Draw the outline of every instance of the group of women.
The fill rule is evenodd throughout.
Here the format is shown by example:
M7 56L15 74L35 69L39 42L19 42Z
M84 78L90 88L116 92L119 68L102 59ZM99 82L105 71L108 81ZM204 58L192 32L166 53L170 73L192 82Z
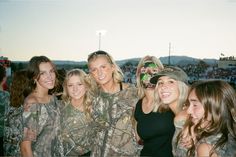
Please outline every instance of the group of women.
M56 67L46 56L35 56L31 58L27 71L28 85L25 85L21 92L24 96L22 120L22 136L19 143L21 156L25 157L38 156L90 156L99 157L122 156L154 156L161 157L184 156L209 156L216 157L236 155L236 98L234 89L227 82L216 80L198 82L191 86L188 83L188 77L184 71L177 67L168 66L164 67L158 58L151 56L146 56L139 61L136 74L137 86L123 82L123 73L110 54L104 51L97 51L92 53L88 56L88 60L89 75L79 69L73 69L67 72L63 84L63 93L60 100L57 99L54 90L58 83Z

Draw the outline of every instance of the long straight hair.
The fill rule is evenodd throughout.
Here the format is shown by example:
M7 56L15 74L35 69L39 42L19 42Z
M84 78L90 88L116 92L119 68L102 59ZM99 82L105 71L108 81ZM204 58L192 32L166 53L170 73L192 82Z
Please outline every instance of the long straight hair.
M194 128L194 132L196 136L196 140L199 141L203 139L212 135L221 134L221 137L217 141L213 147L210 154L212 155L216 149L220 147L220 148L224 146L228 139L228 135L230 135L234 138L236 138L236 95L235 91L227 82L220 80L212 80L208 81L201 81L196 83L192 85L190 92L194 91L198 99L203 106L205 112L203 117ZM188 119L184 128L191 128L193 124L190 119ZM192 156L196 150L195 145L191 145L193 146L187 152ZM207 121L209 123L203 129L202 124ZM210 116L210 121L209 119Z
M30 93L29 84L29 80L27 76L27 72L26 69L22 69L22 70L14 72L12 82L10 86L10 105L14 107L19 107L24 104L24 100Z
M179 95L177 102L177 113L182 110L186 103L188 95L189 90L189 86L185 83L181 81L177 81L178 85ZM157 91L155 91L155 98L157 102L157 107L156 105L155 111L163 112L169 110L170 108L169 109L169 104L164 104L159 97Z

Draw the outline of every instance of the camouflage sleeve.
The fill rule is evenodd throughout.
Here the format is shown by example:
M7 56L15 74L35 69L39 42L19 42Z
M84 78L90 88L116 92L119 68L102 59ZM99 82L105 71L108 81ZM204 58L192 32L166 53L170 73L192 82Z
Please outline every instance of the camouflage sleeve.
M138 92L137 88L133 85L131 85L129 89L130 96L129 97L131 102L131 106L135 108L137 101L138 103L139 97L138 96ZM129 95L128 93L127 95Z
M4 95L2 99L1 99L3 103L4 105L5 103L4 107L5 105L5 110L4 114L5 116L9 113L10 109L10 94L8 92L4 91L5 94Z
M0 136L3 137L4 131L4 123L6 122L4 122L7 111L8 113L7 109L9 106L9 93L5 91L1 91L0 89Z
M38 120L38 116L37 105L35 104L26 104L24 105L23 120L23 141L36 141L37 132Z

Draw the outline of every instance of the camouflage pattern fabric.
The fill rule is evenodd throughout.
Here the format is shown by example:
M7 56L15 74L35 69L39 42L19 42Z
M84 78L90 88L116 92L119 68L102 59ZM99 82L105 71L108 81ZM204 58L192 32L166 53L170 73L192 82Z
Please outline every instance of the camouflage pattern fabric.
M174 157L187 157L187 148L184 147L179 144L177 146L177 138L183 127L184 126L179 127L175 125L176 127L175 126L175 131L172 141L172 152Z
M62 104L61 115L61 127L59 135L59 139L61 143L59 146L63 146L62 150L63 152L63 156L76 156L88 153L90 151L91 145L91 136L87 135L87 132L91 129L90 123L84 112L82 112L74 107L70 104L65 104L67 105Z
M22 140L23 136L23 116L22 118L23 110L23 106L22 106L18 108L12 107L10 107L7 114L5 119L4 142L4 155L7 156L20 156L20 147L19 145Z
M6 107L7 109L10 105L10 96L8 92L6 91L4 91L0 90L0 137L3 137L4 135L4 118L6 114Z
M236 155L236 140L230 135L228 135L228 140L223 147L218 147L215 151L218 157L235 157ZM178 144L176 147L176 138L179 133L181 130L180 128L176 128L175 137L174 135L173 142L173 155L176 157L188 157L187 152L188 149ZM200 140L200 141L197 142L195 147L197 148L201 143L206 143L211 145L215 145L217 141L221 136L223 134L216 134L218 135L213 135ZM195 151L195 156L197 157L197 153Z
M115 157L122 156L139 156L140 150L137 142L135 138L135 129L133 123L133 114L135 105L138 100L137 89L133 85L129 85L128 89L124 89L117 93L112 94L101 92L99 96L95 100L93 104L93 109L92 116L94 120L98 125L99 127L97 130L96 137L94 140L94 144L91 155L95 157L106 157L117 156Z
M6 113L6 108L10 107L9 106L10 100L9 101L10 97L10 96L8 92L6 91L0 90L0 155L3 156L4 154L3 142L4 140L4 121Z
M24 132L23 136L23 140L28 141L32 141L32 149L34 157L47 157L54 156L54 152L55 154L53 147L57 144L56 139L58 132L59 127L60 129L60 113L56 97L53 97L50 101L49 103L45 104L39 103L41 104L24 104L23 120Z
M215 151L218 157L235 157L236 155L236 139L234 138L230 135L228 135L228 140L223 147L218 147ZM216 135L212 135L203 139L202 139L196 143L196 147L198 147L198 145L202 143L206 143L211 145L215 145L217 141L221 136L223 134L218 134ZM195 156L197 157L197 153L195 151Z

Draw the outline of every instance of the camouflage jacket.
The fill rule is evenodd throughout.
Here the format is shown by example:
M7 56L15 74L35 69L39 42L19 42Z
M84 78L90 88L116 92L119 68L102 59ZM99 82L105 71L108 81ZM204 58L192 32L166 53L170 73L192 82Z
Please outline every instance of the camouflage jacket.
M7 113L6 109L9 108L10 104L10 96L8 92L6 91L0 90L0 137L3 137L4 135L4 119L6 115L6 111Z
M133 85L129 85L129 87L120 91L114 94L112 94L101 92L99 96L94 99L92 117L99 127L96 133L96 138L94 139L94 143L91 155L95 157L128 156L139 156L140 150L135 138L135 128L133 124L133 114L136 102L138 101L137 90Z
M20 147L19 145L22 140L23 130L23 116L22 118L23 110L23 106L19 107L20 108L10 107L7 111L7 113L5 119L4 138L4 155L9 156L20 156Z

